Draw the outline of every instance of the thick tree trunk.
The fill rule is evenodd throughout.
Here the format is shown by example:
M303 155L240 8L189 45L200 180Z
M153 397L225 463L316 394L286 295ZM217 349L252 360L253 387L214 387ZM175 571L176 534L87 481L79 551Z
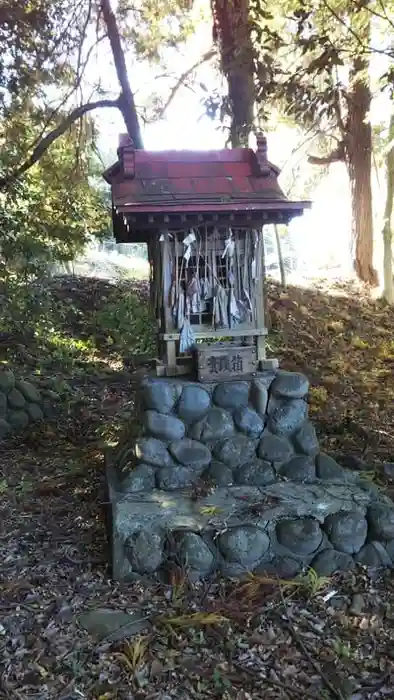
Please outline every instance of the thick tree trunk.
M143 149L143 144L141 132L133 94L129 82L124 52L122 46L120 36L116 19L111 6L110 0L101 0L100 4L108 34L118 79L121 89L121 95L119 99L119 107L123 116L129 136L133 139L134 144L137 149Z
M386 201L385 205L383 229L382 231L384 248L383 253L384 282L383 293L383 298L390 304L394 304L393 256L393 251L392 247L393 239L392 220L394 193L394 114L392 114L389 127L389 149L386 155Z
M367 58L359 57L353 62L352 81L352 87L348 97L348 116L346 126L346 150L345 157L350 181L351 191L352 221L352 240L353 244L354 268L359 279L374 286L378 285L378 275L373 266L373 218L371 176L372 160L372 131L369 115L371 104L371 94L368 76L369 63Z
M255 90L254 85L254 54L251 36L251 25L249 19L249 0L211 0L214 26L214 41L218 44L222 69L228 83L228 93L231 115L230 138L232 147L247 146L254 119Z

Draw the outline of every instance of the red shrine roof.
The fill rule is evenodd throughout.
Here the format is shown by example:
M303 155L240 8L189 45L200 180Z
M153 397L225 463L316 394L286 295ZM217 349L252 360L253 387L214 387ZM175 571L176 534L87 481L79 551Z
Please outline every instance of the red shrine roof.
M247 148L227 149L211 151L196 151L192 150L148 151L135 149L129 136L121 136L118 151L119 160L104 173L104 178L111 184L114 215L119 229L120 219L126 218L130 232L135 228L141 228L141 215L153 224L153 217L157 221L155 229L159 227L158 215L171 215L208 215L253 212L253 219L261 213L261 223L273 220L273 212L282 212L284 221L300 214L310 206L309 202L292 202L287 199L278 184L279 169L268 161L265 136L258 135L257 140L257 151ZM122 238L136 240L132 234Z

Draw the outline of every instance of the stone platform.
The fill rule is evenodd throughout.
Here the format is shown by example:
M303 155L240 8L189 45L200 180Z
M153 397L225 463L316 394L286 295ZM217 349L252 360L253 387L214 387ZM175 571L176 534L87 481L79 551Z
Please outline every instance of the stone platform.
M226 577L239 577L251 572L277 573L280 577L292 577L305 567L312 566L320 576L351 569L358 563L371 567L394 566L394 503L358 473L346 470L330 457L320 451L315 429L308 419L307 395L309 386L306 376L279 370L260 373L251 381L234 381L208 385L181 379L146 378L141 385L138 398L138 420L141 425L140 437L127 439L118 450L107 457L107 474L111 515L112 573L116 580L163 578L170 567L180 567L194 580L219 573Z

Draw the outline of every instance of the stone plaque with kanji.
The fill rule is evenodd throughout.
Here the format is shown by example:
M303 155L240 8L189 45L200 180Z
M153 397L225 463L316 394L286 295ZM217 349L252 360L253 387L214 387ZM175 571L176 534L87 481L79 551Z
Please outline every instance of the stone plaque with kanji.
M256 372L257 365L256 350L254 346L236 346L217 343L218 344L202 345L197 349L197 357L198 379L202 382L211 382L236 379L244 377L253 376Z

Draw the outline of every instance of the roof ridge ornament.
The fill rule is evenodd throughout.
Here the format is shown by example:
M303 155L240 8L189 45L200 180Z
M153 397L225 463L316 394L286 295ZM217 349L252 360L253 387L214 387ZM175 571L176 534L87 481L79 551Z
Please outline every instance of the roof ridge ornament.
M118 144L117 155L122 166L123 172L125 178L134 178L135 174L135 147L133 139L127 134L120 134Z
M257 149L255 153L259 168L261 176L270 176L274 175L276 177L281 173L280 168L273 164L268 160L268 153L267 138L263 132L256 132L256 139Z

